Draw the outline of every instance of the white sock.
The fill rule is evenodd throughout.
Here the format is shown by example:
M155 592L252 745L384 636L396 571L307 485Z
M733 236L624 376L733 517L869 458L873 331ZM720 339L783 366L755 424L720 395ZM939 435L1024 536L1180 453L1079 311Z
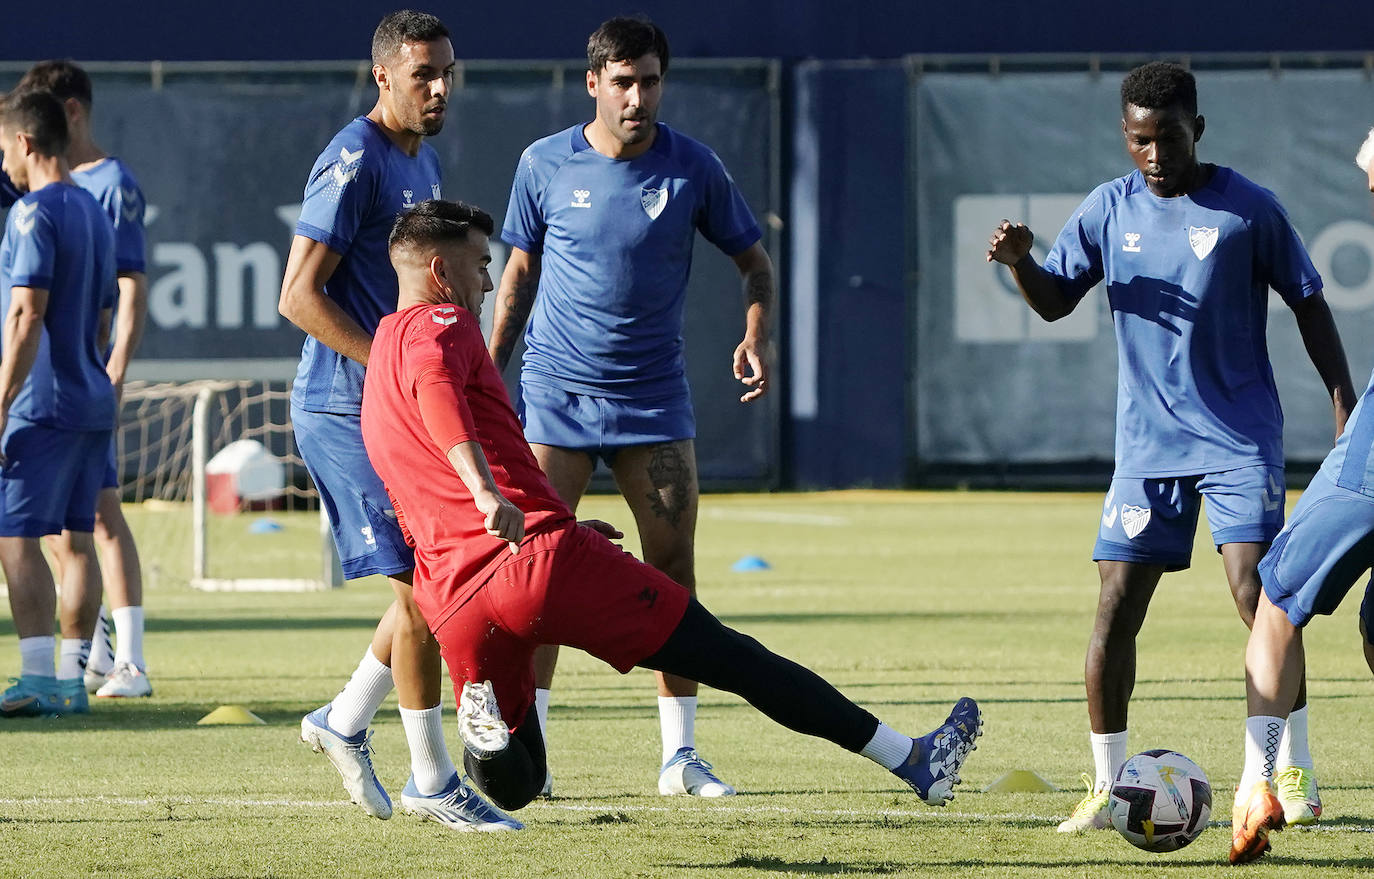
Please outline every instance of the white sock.
M115 659L108 607L102 604L100 610L94 635L92 652L87 665L88 669L104 674L108 674L112 670Z
M873 737L865 747L860 751L861 755L870 759L889 770L894 770L906 762L912 751L913 739L889 727L885 724L879 723Z
M548 731L548 715L551 690L543 688L534 688L534 706L547 751L547 745L549 740Z
M1276 765L1281 768L1293 766L1312 769L1314 765L1308 743L1308 706L1304 705L1301 709L1293 710L1289 715L1279 747Z
M67 680L83 677L92 645L92 641L74 638L63 638L61 642L57 675L58 680Z
M1255 784L1262 779L1273 780L1278 756L1279 744L1284 734L1285 718L1259 715L1247 717L1245 728L1245 765L1236 798L1248 797Z
M662 743L663 764L667 763L677 751L683 748L694 748L694 724L698 698L694 696L683 697L675 696L666 697L660 696L658 700Z
M144 613L142 606L129 606L115 609L111 612L117 640L115 662L128 662L146 672L146 665L143 653Z
M328 720L329 726L344 735L352 735L365 728L370 724L382 702L394 686L391 669L376 658L369 647L349 681L332 702Z
M1090 733L1090 739L1094 758L1096 775L1094 787L1094 791L1099 791L1112 785L1118 772L1127 758L1128 730L1106 734Z
M56 640L54 636L37 636L18 639L21 658L21 676L31 676L54 677L56 648Z
M411 766L416 788L423 795L433 795L443 789L456 773L456 768L447 750L443 735L442 722L442 705L426 709L399 709L411 756Z

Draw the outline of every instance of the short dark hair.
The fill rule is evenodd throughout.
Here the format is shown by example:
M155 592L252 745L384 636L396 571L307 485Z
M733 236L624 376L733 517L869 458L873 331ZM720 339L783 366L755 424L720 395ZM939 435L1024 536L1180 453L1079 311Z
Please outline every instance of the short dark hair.
M64 155L69 143L69 135L66 116L61 102L51 92L30 90L12 92L0 106L0 125L9 133L22 132L31 138L37 152L45 156L54 157Z
M1197 101L1196 80L1188 70L1178 64L1167 62L1151 62L1131 70L1123 81L1121 87L1121 101L1123 113L1128 105L1152 110L1180 107L1192 115L1197 115Z
M587 51L588 70L596 75L610 63L617 61L632 61L650 53L659 57L662 72L666 73L669 67L670 53L666 35L657 25L644 16L612 18L602 23L588 40Z
M26 72L16 87L15 92L35 90L49 92L62 102L74 97L88 108L92 105L92 85L89 75L70 59L41 61L35 64Z
M494 232L494 224L491 216L481 209L465 203L438 199L429 199L421 202L400 214L393 225L388 241L389 251L412 247L432 246L456 240L465 240L470 229L474 228L490 237Z
M433 15L408 9L390 12L381 21L374 32L371 49L373 64L384 65L396 57L404 43L425 43L442 38L450 38L450 33L440 19Z

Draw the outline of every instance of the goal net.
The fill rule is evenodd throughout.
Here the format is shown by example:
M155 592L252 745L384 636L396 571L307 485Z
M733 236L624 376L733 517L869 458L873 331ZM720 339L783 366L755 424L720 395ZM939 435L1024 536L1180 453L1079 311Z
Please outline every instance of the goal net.
M289 420L290 382L201 380L186 382L130 382L125 385L117 444L117 464L126 513L137 539L146 578L150 584L185 585L208 591L303 591L338 587L342 579L317 493L296 448ZM245 459L256 468L249 488Z

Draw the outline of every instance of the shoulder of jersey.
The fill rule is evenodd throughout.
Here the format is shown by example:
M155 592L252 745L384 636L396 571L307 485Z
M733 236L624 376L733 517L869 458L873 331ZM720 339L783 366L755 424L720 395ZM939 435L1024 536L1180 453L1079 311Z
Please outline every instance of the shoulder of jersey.
M372 125L360 117L354 120L338 132L322 154L320 159L326 164L337 164L343 169L354 170L381 159L385 150L386 144Z

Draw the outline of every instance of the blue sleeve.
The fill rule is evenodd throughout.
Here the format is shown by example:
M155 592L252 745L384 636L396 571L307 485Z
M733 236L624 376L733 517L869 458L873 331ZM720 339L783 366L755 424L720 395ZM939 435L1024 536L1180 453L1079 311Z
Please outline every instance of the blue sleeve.
M719 158L712 151L704 167L705 181L703 203L698 207L697 226L705 238L729 256L736 256L761 239L762 234L745 200Z
M144 219L145 215L145 202L137 183L131 178L126 176L115 189L111 213L114 222L116 266L118 272L146 272Z
M540 187L535 179L533 147L526 149L519 160L512 185L510 196L501 234L502 240L528 253L537 254L542 252L544 238L547 226L540 207Z
M9 207L19 199L21 195L8 176L0 169L0 209Z
M1061 286L1073 301L1078 301L1105 276L1101 244L1107 209L1107 200L1101 186L1086 198L1063 228L1043 264L1044 271L1061 279Z
M1293 307L1306 298L1321 292L1323 285L1322 280L1284 210L1273 195L1266 190L1258 202L1252 221L1257 276L1278 292L1287 305Z
M319 242L340 254L347 251L375 200L381 156L365 158L367 151L364 145L359 145L353 152L342 146L337 154L326 153L318 160L306 187L302 207L295 233Z
M14 244L10 282L13 287L26 287L50 290L53 282L57 239L56 230L51 218L37 201L24 202L20 201L11 210L9 219L10 232L14 234Z

